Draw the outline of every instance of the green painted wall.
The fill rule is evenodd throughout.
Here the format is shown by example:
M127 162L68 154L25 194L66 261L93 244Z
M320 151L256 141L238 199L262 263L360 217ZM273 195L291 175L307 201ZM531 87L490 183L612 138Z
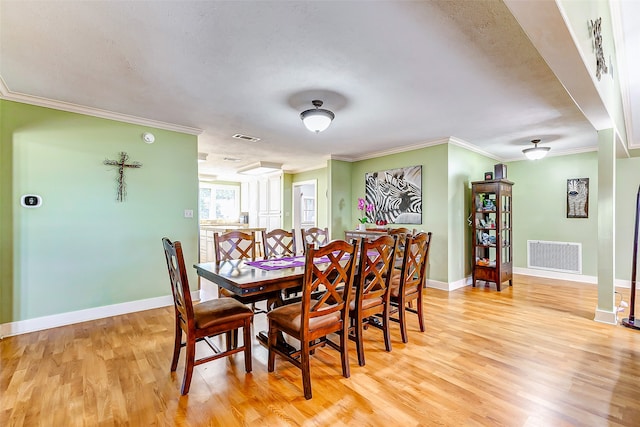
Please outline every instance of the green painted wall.
M423 209L422 224L397 224L424 231L429 231L433 232L428 273L428 279L448 282L447 247L448 214L447 210L448 190L448 148L446 143L440 145L354 162L352 166L351 227L355 228L359 212L356 207L358 197L363 197L365 193L365 173L417 165L423 165L422 173Z
M12 175L13 171L12 158L12 144L7 141L11 141L11 130L6 120L5 109L8 109L11 104L0 99L0 323L4 323L12 320L12 311L13 289L12 283L13 267L13 235L12 231L13 217L12 188Z
M629 159L618 159L616 167L616 211L615 222L616 226L615 245L615 251L616 255L615 266L616 278L627 282L631 281L632 255L634 240L634 235L636 211L636 200L638 189L640 186L640 158L631 158Z
M329 172L329 208L331 225L330 227L332 239L345 239L344 230L353 229L351 218L352 218L352 202L353 198L351 193L352 187L352 167L351 163L337 160L330 160L328 168Z
M513 193L513 211L514 267L527 268L527 240L561 241L582 243L583 263L583 275L597 276L598 220L598 161L596 151L573 155L549 157L536 161L525 160L508 163L508 179L514 182ZM566 180L571 178L589 178L589 219L566 219Z
M197 260L198 212L197 139L194 136L1 100L2 107L2 182L3 248L6 235L5 217L9 219L12 261L3 250L2 323L167 295L170 291L161 242L163 236L182 241L185 252L185 262L189 267ZM116 201L116 169L102 164L105 159L117 159L120 151L128 152L131 160L141 162L144 167L125 171L127 198L122 204ZM43 196L43 206L37 209L27 209L20 206L19 195L33 193ZM156 137L155 144L145 144L140 137L142 131L152 131ZM192 289L197 289L195 270L189 268ZM184 209L194 210L194 218L183 218ZM5 181L10 181L11 193L7 194ZM4 271L9 265L10 273Z
M466 149L454 144L448 144L448 172L449 186L447 206L448 210L448 242L447 249L448 281L453 282L464 279L472 273L471 269L473 264L472 260L471 229L467 220L471 212L471 182L484 180L484 172L493 171L496 161Z
M328 220L329 214L328 205L329 207L328 196L328 169L327 167L293 174L292 183L307 181L312 180L317 180L317 224L319 228L330 227L330 224Z

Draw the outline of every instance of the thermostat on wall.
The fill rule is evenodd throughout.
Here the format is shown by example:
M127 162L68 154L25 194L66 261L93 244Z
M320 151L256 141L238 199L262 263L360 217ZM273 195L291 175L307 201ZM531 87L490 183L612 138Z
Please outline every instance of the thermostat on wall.
M26 194L28 195L23 195L21 198L21 204L23 207L30 208L36 208L41 206L42 204L42 199L40 195Z

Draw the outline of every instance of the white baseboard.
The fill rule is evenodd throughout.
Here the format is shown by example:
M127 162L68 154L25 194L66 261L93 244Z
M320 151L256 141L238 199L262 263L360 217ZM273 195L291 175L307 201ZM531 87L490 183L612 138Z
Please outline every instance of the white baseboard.
M582 275L545 270L516 267L513 267L513 274L519 274L537 277L548 278L562 280L581 282L593 284L597 284L597 277L595 276Z
M597 309L595 314L594 321L613 325L617 325L618 324L617 313L613 311L606 311L598 309Z
M427 279L427 287L447 291L451 291L467 286L471 284L471 277L467 277L454 282L444 282L435 280Z
M543 270L515 267L513 269L514 274L519 274L538 277L557 279L562 280L582 282L592 284L598 284L597 276L581 275ZM631 280L615 279L615 287L630 288L631 284Z
M0 324L0 337L5 337L33 332L88 321L135 312L140 311L169 306L173 304L173 300L171 295L164 296L128 302L92 308L46 316L30 319ZM192 291L192 297L195 301L199 299L199 291Z

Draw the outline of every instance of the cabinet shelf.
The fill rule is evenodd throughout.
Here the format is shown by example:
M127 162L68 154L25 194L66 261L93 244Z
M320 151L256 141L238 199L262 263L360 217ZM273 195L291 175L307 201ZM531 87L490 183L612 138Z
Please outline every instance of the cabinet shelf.
M474 209L472 225L474 243L472 247L474 263L472 272L473 278L472 284L475 288L477 280L495 283L499 292L503 282L508 281L512 286L512 182L505 180L484 181L472 182L472 205ZM486 227L487 223L495 224L495 227ZM486 205L488 209L480 207ZM488 243L492 240L496 243Z

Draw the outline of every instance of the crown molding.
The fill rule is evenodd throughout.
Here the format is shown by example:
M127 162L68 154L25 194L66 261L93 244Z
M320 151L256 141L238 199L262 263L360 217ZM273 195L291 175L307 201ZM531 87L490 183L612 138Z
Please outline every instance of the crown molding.
M202 129L173 124L109 111L50 99L10 91L0 75L0 98L21 103L81 114L128 123L145 126L193 135L200 135L203 131Z
M449 142L450 138L443 138L418 144L405 146L396 147L391 149L368 153L363 155L350 157L331 155L329 159L353 162L364 160L395 154L438 145L444 144Z
M448 141L450 143L466 149L481 155L495 160L503 162L507 160L483 150L474 145L463 140L455 137L450 137Z
M502 162L504 160L479 148L461 139L454 137L448 137L446 138L441 138L417 144L398 147L386 150L369 153L359 156L355 156L351 157L331 155L330 160L338 160L352 162L370 159L425 148L450 143L482 155Z

